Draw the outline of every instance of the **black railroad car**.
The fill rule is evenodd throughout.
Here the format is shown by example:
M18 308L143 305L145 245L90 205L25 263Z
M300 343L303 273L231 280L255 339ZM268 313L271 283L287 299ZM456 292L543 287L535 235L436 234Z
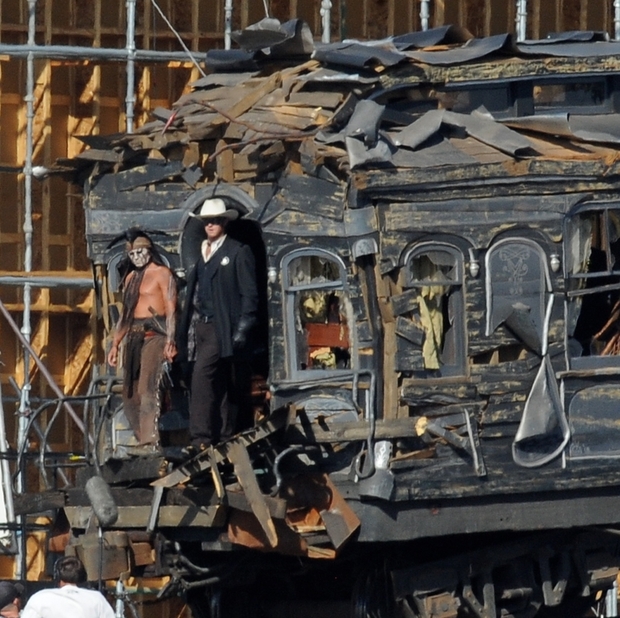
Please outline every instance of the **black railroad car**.
M170 110L154 109L152 121L132 134L93 138L85 154L57 165L83 182L89 256L93 260L104 343L118 313L118 262L125 248L114 240L131 226L149 230L181 281L198 254L202 227L190 217L207 197L220 197L244 216L230 232L253 246L261 292L261 342L255 352L254 426L187 463L136 456L113 378L96 382L112 396L95 416L95 466L117 495L120 517L105 534L127 533L130 544L105 567L108 578L128 568L135 574L170 574L165 594L186 593L196 615L461 617L578 615L614 584L619 568L620 497L620 45L595 32L562 33L544 40L518 43L509 35L477 39L451 26L375 42L314 43L305 23L294 21L282 25L271 22L235 34L238 50L209 52L208 72ZM187 392L173 365L160 420L164 447L184 444ZM77 552L89 541L85 503L76 490L65 507Z

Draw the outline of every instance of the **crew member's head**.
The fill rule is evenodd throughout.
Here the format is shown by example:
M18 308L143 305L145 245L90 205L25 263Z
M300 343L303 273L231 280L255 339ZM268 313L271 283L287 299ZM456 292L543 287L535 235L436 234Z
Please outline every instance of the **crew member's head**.
M127 243L127 251L129 258L134 266L139 269L147 265L150 260L151 260L153 247L152 242L146 235L138 235L134 240Z
M86 570L83 564L79 558L72 556L65 556L56 561L54 569L54 578L60 587L69 584L76 585L86 582L87 578Z
M0 611L16 608L18 611L21 607L21 597L24 589L21 584L8 581L0 581Z
M190 214L190 216L200 219L205 227L205 232L208 240L212 242L221 237L225 232L228 223L238 218L239 214L237 210L231 208L227 208L225 201L220 198L209 198L204 201L199 212Z

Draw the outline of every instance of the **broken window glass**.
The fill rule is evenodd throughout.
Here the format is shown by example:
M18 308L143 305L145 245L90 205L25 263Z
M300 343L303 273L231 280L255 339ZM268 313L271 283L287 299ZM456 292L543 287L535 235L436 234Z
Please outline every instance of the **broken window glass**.
M569 270L568 294L569 302L567 325L571 357L608 356L620 356L620 208L609 207L579 212L570 220L567 237L568 264Z
M397 303L397 307L401 305L397 322L399 371L424 369L427 376L430 370L434 376L458 375L464 372L464 325L462 292L463 262L460 251L447 245L437 244L426 244L414 249L407 258L404 273L403 287L413 292L404 294L407 304ZM420 338L413 336L416 332L422 333Z
M285 277L287 312L287 323L294 336L289 338L288 343L294 370L337 370L348 369L351 365L350 344L347 314L347 298L345 290L345 276L343 267L336 258L325 253L305 253L285 260Z

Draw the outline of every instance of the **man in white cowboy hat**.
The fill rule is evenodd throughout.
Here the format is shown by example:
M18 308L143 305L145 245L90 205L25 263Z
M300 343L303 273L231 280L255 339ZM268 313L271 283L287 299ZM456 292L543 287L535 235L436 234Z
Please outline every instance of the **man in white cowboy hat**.
M215 197L205 200L198 213L190 213L204 224L206 238L201 245L201 256L189 274L186 295L179 332L180 346L186 346L188 361L195 360L191 381L190 414L190 444L186 450L187 455L193 455L220 441L230 438L234 432L238 411L249 405L249 397L251 373L249 360L251 332L257 321L258 296L254 255L249 247L227 235L227 224L238 217L238 211L227 207L223 199Z

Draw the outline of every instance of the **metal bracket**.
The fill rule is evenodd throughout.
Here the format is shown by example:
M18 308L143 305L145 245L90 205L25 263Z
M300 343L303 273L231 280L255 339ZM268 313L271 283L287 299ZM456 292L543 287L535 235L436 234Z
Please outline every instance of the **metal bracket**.
M463 584L463 599L473 611L478 618L497 618L495 602L495 591L490 571L487 571L481 574L482 586L482 604L476 596L470 583Z
M550 559L555 554L547 548L540 551L538 558L542 583L543 596L545 605L550 606L556 606L560 604L564 596L566 589L571 569L571 560L568 552L564 551L559 554L559 564L557 570L557 580L554 586L552 578Z

